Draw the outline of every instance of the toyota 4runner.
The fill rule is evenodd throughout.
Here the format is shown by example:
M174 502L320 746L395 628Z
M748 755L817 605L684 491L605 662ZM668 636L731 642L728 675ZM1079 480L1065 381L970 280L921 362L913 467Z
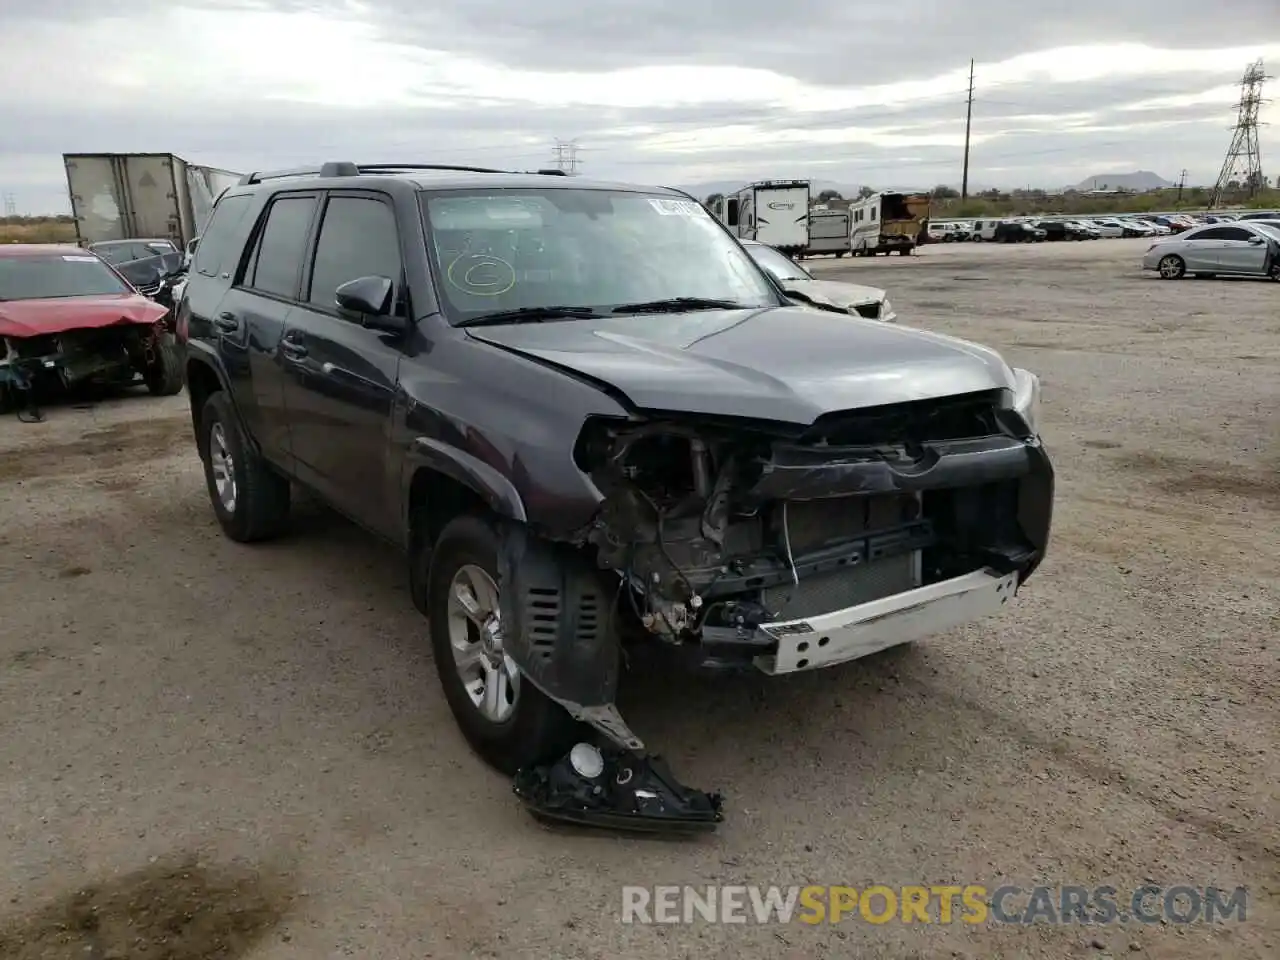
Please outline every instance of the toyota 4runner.
M1040 382L985 347L929 332L796 306L704 207L679 190L587 181L583 178L425 165L361 166L343 162L312 170L248 175L219 199L196 253L177 317L194 429L214 511L227 536L246 543L274 536L286 527L293 483L405 550L414 601L425 618L443 692L466 738L487 761L509 773L571 754L575 777L597 776L600 758L579 750L588 723L606 748L643 757L644 747L614 706L627 646L661 644L701 668L785 674L835 665L1002 611L1042 560L1049 536L1054 478L1036 429Z

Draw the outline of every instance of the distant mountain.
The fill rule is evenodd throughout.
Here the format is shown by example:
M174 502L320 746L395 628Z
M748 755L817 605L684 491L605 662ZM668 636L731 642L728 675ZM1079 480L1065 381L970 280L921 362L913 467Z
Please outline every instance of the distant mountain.
M1100 190L1116 190L1120 189L1140 192L1171 187L1176 185L1149 171L1137 171L1130 173L1118 173L1100 174L1086 178L1072 188L1079 191Z

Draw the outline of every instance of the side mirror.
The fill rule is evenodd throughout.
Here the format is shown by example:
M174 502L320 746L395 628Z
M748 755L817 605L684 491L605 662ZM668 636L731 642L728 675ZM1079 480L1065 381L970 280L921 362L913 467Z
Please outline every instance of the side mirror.
M406 326L404 318L392 316L392 300L394 293L394 283L390 278L379 276L365 276L346 282L335 290L335 300L340 314L367 327L398 333L402 333Z
M1263 238L1255 235L1251 237L1248 241L1249 244L1254 245L1260 245L1265 242Z
M195 253L201 238L199 237L193 237L186 245L185 252L187 256L191 256Z

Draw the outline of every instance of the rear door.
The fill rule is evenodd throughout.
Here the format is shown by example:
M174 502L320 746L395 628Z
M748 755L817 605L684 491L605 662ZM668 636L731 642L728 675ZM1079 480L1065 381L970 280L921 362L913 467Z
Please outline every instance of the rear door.
M321 217L304 284L303 302L291 315L281 348L286 372L285 401L289 411L290 442L299 476L345 513L375 531L394 539L400 527L397 478L389 476L389 438L402 343L395 335L364 327L338 313L335 298L336 287L363 276L387 276L396 286L396 303L405 310L403 261L394 207L389 197L372 191L329 192Z
M219 351L229 372L235 370L243 383L238 403L266 457L291 472L295 469L290 448L284 385L284 358L280 349L286 324L300 295L304 262L319 205L319 195L312 191L276 194L260 216L251 239L247 257L236 272L232 286L219 305L211 324L219 337ZM197 256L206 250L202 244Z

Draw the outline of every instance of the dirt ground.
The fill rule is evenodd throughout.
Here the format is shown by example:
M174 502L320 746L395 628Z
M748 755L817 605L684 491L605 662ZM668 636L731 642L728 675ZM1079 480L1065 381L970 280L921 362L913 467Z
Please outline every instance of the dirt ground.
M274 960L327 957L750 958L1277 957L1280 948L1280 284L1249 281L1160 281L1137 270L1142 241L1027 246L939 245L910 258L810 262L819 273L887 287L903 322L986 342L1044 378L1044 433L1059 472L1057 511L1049 558L1005 616L860 663L790 679L717 682L635 675L622 704L630 722L690 783L727 792L727 821L715 836L682 844L555 832L532 822L502 779L469 754L441 697L399 557L339 518L304 505L294 535L265 547L236 546L216 528L191 439L185 396L52 407L44 424L0 422L0 957ZM623 884L1109 884L1123 891L1147 883L1250 888L1247 919L1214 925L1006 926L890 924L634 926L620 923Z

